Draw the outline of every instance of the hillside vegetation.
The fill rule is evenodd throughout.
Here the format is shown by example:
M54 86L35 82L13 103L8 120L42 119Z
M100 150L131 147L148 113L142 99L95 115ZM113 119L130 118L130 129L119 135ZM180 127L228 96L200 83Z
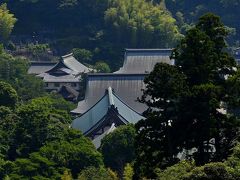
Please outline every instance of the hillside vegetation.
M153 1L143 0L53 0L20 0L12 1L4 0L8 3L8 7L18 20L14 30L12 40L17 43L21 42L26 43L33 42L48 43L53 51L57 55L62 55L69 52L74 48L88 49L93 53L93 62L102 61L106 62L115 69L120 66L124 48L172 48L199 17L208 11L212 11L222 17L223 21L229 28L233 35L229 39L229 43L233 46L239 43L239 28L238 23L240 16L238 12L240 0L234 0L229 1L221 0L205 1L177 0L169 0L163 1L157 0Z

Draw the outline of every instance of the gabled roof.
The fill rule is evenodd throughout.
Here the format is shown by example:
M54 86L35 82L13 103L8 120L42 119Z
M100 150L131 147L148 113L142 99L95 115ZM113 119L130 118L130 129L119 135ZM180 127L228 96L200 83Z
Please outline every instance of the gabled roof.
M145 88L144 82L143 81L146 75L147 74L88 74L87 79L87 83L86 87L85 98L84 100L79 102L77 109L73 110L72 113L81 114L85 113L88 109L90 109L102 96L105 92L108 87L112 87L113 91L119 96L121 100L127 104L136 111L140 113L143 113L147 108L147 106L143 104L138 102L137 99L141 97L143 92L140 90Z
M87 67L78 61L74 58L72 53L64 56L62 56L62 60L65 65L70 69L71 69L76 72L81 73L79 72L83 73L81 72L87 73L93 71L93 69Z
M125 52L124 62L123 67L122 67L117 71L114 73L132 73L137 74L146 73L150 73L153 69L156 64L156 63L160 63L160 62L169 64L173 65L174 63L174 61L170 59L170 54L171 56L172 49L126 49Z
M113 92L111 87L109 87L107 91L103 97L94 105L86 112L82 115L74 120L72 123L72 127L81 131L82 131L83 134L87 135L89 134L107 119L109 109L111 108L115 108L116 109L118 113L117 115L124 125L130 123L134 124L136 123L140 120L145 119L142 115L139 114L122 101L117 95Z
M87 73L93 71L92 69L87 67L79 62L74 58L72 53L64 56L62 56L62 59L52 68L45 73L52 73L57 70L60 69L67 69L71 70L71 73L74 74L83 73Z
M31 62L30 68L28 70L28 74L35 74L37 75L45 72L49 70L55 66L57 64L54 62Z

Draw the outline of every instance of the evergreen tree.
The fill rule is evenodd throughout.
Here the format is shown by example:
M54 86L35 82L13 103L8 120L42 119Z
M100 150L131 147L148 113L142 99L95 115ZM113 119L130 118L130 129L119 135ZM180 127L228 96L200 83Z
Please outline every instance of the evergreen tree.
M178 147L176 149L180 137L173 136L179 130L175 131L173 128L173 124L176 120L177 116L179 110L178 107L182 100L182 96L188 93L188 88L186 82L186 78L184 74L179 71L177 67L166 64L160 63L155 66L154 70L150 74L144 81L146 85L146 89L142 98L141 97L141 102L145 103L149 106L149 110L145 113L147 117L147 120L143 120L136 124L137 131L136 144L136 154L137 156L134 171L135 169L135 178L139 178L142 176L153 177L155 178L154 172L154 168L159 167L163 168L167 166L176 162L175 154L176 156L179 151Z
M157 167L162 168L170 165L175 162L176 154L186 152L187 158L193 157L196 161L196 164L203 164L212 161L221 161L228 156L238 134L239 122L236 116L230 114L229 97L233 97L228 89L229 79L234 79L236 72L236 65L234 60L225 50L226 46L225 39L227 35L227 31L224 26L219 17L212 14L206 14L200 18L196 26L188 31L185 38L181 42L174 51L172 55L176 63L176 67L172 67L168 65L156 65L152 73L145 79L146 87L141 101L149 106L150 110L146 112L147 120L139 122L136 126L138 134L136 143L137 155L137 159L135 165L135 177L155 177L154 169ZM240 92L238 88L231 91L236 94ZM196 152L192 151L196 148Z

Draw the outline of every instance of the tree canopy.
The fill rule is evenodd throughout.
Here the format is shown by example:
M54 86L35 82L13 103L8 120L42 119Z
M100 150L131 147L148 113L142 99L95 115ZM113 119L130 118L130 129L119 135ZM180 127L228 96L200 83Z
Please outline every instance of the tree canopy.
M17 20L14 16L14 15L10 13L10 12L7 8L7 4L5 3L0 5L0 40L6 40L8 38L12 31Z
M136 143L137 155L135 166L135 176L142 177L155 178L156 173L154 171L155 168L164 168L177 162L179 154L186 155L182 158L191 158L195 160L197 165L202 165L209 162L216 161L221 161L227 158L238 136L239 120L228 110L234 107L228 106L231 95L227 88L228 81L232 79L236 74L237 67L235 61L225 50L226 45L225 42L227 32L223 24L218 16L211 14L206 14L200 18L196 26L187 31L186 36L180 43L173 52L172 56L175 60L176 66L172 66L163 64L157 64L154 69L145 80L146 86L146 90L143 91L144 94L140 101L148 105L149 109L145 113L148 118L139 122L136 126L138 134ZM240 91L235 88L235 93ZM235 108L239 107L238 104Z

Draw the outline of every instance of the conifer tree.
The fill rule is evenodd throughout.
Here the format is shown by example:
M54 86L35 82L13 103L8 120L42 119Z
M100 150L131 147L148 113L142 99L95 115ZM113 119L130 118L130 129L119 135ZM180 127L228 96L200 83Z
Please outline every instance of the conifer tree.
M137 155L137 159L135 165L135 178L146 176L148 178L155 178L154 168L164 168L176 162L177 155L186 153L185 158L194 158L198 166L212 161L221 161L228 156L238 134L239 122L237 117L230 113L229 98L230 97L236 97L240 90L236 88L231 91L228 90L229 80L234 85L237 67L235 61L226 51L226 45L225 40L228 33L225 27L218 16L211 14L206 14L200 18L196 26L189 30L184 38L173 52L172 56L175 60L175 67L161 64L156 65L152 73L145 79L146 87L141 101L149 106L149 110L146 112L147 120L139 122L136 126L138 134L136 143ZM235 96L230 93L235 92ZM234 104L239 107L239 103ZM196 149L195 153L192 149Z

